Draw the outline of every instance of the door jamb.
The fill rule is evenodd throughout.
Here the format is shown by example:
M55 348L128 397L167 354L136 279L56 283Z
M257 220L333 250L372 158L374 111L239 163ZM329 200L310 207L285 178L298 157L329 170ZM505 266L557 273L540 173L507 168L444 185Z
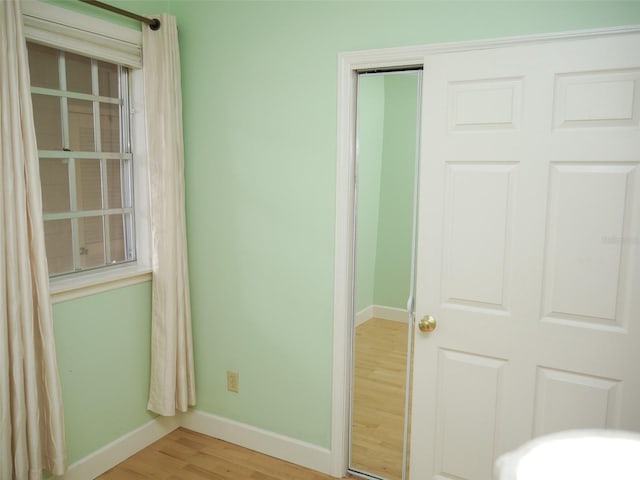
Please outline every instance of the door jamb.
M338 58L336 202L334 274L333 366L332 373L332 418L330 471L333 476L340 477L346 475L348 459L351 363L352 320L353 310L352 288L354 268L354 186L356 143L356 79L359 71L411 67L424 67L423 83L428 70L428 55L458 52L561 40L579 39L640 32L640 25L618 27L521 36L487 40L446 43L339 53ZM424 162L424 152L420 152L420 163ZM420 108L424 109L424 91L422 91L422 104Z

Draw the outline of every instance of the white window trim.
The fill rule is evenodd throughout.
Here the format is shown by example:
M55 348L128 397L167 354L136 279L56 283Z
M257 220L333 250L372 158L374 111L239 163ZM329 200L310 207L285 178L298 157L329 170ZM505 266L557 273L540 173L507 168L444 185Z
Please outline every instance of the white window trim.
M23 0L21 4L25 35L29 40L68 51L133 68L142 68L142 33L138 31L36 0Z
M35 0L26 0L21 3L26 40L110 62L122 64L130 68L131 128L133 163L136 254L136 261L127 264L71 274L50 279L51 302L57 303L135 284L150 281L152 277L149 193L149 171L146 141L146 127L144 101L144 86L142 64L142 37L141 32Z
M151 268L135 265L118 267L111 267L103 271L94 271L88 272L79 277L60 277L50 280L50 290L51 302L55 304L107 291L150 281L152 277Z

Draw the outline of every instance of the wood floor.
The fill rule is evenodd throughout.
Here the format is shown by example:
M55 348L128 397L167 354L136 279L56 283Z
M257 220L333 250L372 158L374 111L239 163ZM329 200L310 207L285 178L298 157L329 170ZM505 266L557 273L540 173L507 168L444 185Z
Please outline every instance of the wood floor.
M391 480L400 480L402 476L402 452L404 433L405 390L406 376L408 323L373 318L356 327L354 391L354 402L352 414L352 440L351 465L357 469Z
M407 354L407 324L387 320L371 319L356 328L356 350L351 463L353 467L392 480L401 480L405 386L405 373ZM334 478L219 440L180 428L133 456L96 479L101 480L279 480L329 480Z
M139 480L144 479L167 480L336 480L332 477L316 472L219 440L181 428L171 433L102 475L96 480Z

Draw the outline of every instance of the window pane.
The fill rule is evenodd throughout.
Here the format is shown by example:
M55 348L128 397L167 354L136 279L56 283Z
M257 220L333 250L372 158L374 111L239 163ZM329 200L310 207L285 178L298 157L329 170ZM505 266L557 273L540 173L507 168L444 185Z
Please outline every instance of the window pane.
M68 99L69 121L69 133L70 147L72 151L95 151L93 113L93 104L89 101L73 99Z
M68 165L69 161L66 159L59 159L41 158L39 163L42 194L43 213L53 213L66 212L70 210L69 182Z
M66 219L62 220L44 221L45 242L49 271L49 275L64 273L73 271L72 233L71 224L71 220Z
M97 216L95 217L86 217L78 219L79 248L80 268L84 269L105 265L104 250L103 216Z
M100 103L100 119L101 141L101 151L106 152L120 152L120 106L115 104Z
M122 159L122 196L123 208L133 208L133 191L132 187L133 183L133 171L132 173L133 164L132 160L128 159Z
M108 204L106 208L122 208L122 187L121 166L120 168L121 161L117 159L107 160L107 179L108 189L107 196Z
M99 94L98 95L115 98L119 98L119 78L117 65L104 62L98 61Z
M134 218L133 214L129 213L124 215L125 224L125 235L126 239L125 244L127 250L125 252L127 260L135 260L136 256L136 250L134 232Z
M37 94L33 94L32 98L34 117L34 121L38 148L42 150L62 150L62 132L60 106L60 99L52 96Z
M38 150L71 151L61 154L68 158L39 158L43 211L47 218L70 216L74 218L45 221L46 247L51 276L88 269L135 260L134 213L120 210L132 208L132 160L107 158L95 159L88 158L90 152L120 153L128 146L129 132L122 131L129 126L121 118L128 118L128 85L122 81L127 76L127 69L118 65L29 43L28 48L32 87L55 89L58 96L32 93ZM76 93L94 95L92 101L68 97ZM120 213L107 214L106 209L114 209ZM60 76L65 80L64 90L60 84ZM95 95L104 97L105 102L99 102ZM91 217L77 217L76 212Z
M56 89L59 89L58 58L58 51L54 49L40 45L31 43L27 43L28 48L29 66L31 81L31 86Z
M92 90L91 65L91 59L89 58L67 52L65 54L67 91L91 94Z
M125 249L124 226L124 215L119 214L117 215L109 215L110 241L110 246L111 262L114 263L122 262L126 260Z
M102 197L100 161L95 159L75 159L76 183L77 210L94 210L102 208Z

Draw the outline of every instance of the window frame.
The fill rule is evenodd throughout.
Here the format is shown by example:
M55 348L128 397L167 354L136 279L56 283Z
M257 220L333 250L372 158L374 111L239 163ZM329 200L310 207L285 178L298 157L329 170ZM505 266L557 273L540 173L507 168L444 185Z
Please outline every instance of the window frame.
M142 47L142 37L141 32L49 4L34 0L22 2L24 28L26 40L32 42L128 67L129 73L131 152L133 159L133 191L135 246L137 254L136 260L123 264L102 267L82 272L77 272L49 278L52 304L151 280L151 243L149 197L149 170L146 143L146 130L144 96L144 82L141 53Z

